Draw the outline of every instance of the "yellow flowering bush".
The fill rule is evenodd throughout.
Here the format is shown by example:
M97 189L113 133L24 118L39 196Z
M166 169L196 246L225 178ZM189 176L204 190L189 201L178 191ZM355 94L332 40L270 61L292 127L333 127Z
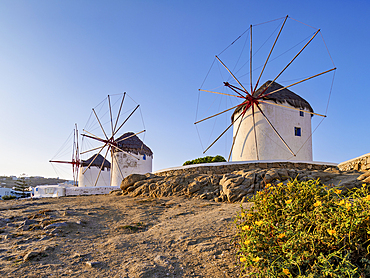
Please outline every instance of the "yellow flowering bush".
M250 277L305 277L309 278L334 277L352 277L357 278L370 277L370 194L368 186L346 190L325 186L318 180L301 181L294 180L284 184L270 185L250 200L254 205L246 209L241 206L241 211L235 219L235 224L237 231L233 241L237 250L238 261L241 267L241 274Z

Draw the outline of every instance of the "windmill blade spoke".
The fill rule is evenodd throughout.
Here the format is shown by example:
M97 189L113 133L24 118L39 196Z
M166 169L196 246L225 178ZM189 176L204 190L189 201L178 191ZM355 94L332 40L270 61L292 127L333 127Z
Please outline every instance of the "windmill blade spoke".
M204 121L212 118L227 112L238 107L239 106L241 105L237 105L228 109L213 115L198 121L193 124L197 124Z
M324 115L316 113L310 111L304 110L297 108L287 106L272 102L265 101L261 100L259 100L259 102L264 103L271 105L273 105L286 108L288 109L295 110L310 114L320 116L322 117L326 117L326 115Z
M218 92L207 90L201 89L197 89L200 91L207 92L211 93L224 95L234 97L240 98L240 96L230 94Z
M119 110L118 112L116 121L114 126L113 133L111 134L115 134L115 130L117 126L119 119L121 111L124 101L126 94L126 92L124 92L124 95L123 95Z
M252 104L252 111L253 123L254 135L255 139L256 151L257 160L259 160L258 148L257 137L256 131L255 116L254 106Z
M217 55L215 56L216 58L226 69L236 81L244 90L250 97L250 95L249 93L244 87L234 75L227 67L219 58Z
M137 133L133 134L129 136L116 141L115 142L117 143L128 139L136 135L140 134L144 132L146 132L146 130L142 130L144 131L141 131Z
M203 154L207 152L222 136L226 133L235 122L236 121L241 117L242 113L234 120L233 121L233 122L216 138L216 141L215 139L209 147L208 145L208 147L203 153Z
M288 18L288 15L287 15L284 20L284 21L276 38L269 53L267 58L262 69L260 74L258 78L255 86L254 91L257 89L258 85L264 71L269 59L276 44L278 39L279 38L283 28Z
M85 134L82 134L82 136L90 138L101 142L105 143L108 141L97 137L96 137Z
M86 174L85 173L95 160L104 148L105 147L107 146L107 142L103 147L102 146L99 152L98 152L89 164L83 172L82 174Z
M127 154L134 158L138 160L140 160L140 159L134 156L128 152L127 152L120 148L112 144L110 144L111 146L112 147L126 153Z
M73 134L74 132L73 136L73 140L72 155L72 161L74 160L76 149L76 129L74 129Z
M336 68L333 68L328 70L314 75L299 81L289 85L273 91L269 93L265 94L261 94L258 96L262 98L277 92L282 90L293 86L309 80L322 75L330 72L334 70L336 70ZM271 83L269 85L273 83L271 81ZM264 91L266 91L265 89Z
M108 94L108 101L110 116L110 120L112 133L110 134L113 134L114 133L113 128L113 124L112 111L111 106L110 97Z
M92 136L90 136L86 134L81 134L81 136L87 137L93 139L94 139L101 142L105 143L107 140L104 139L99 137L99 136L94 135L96 134L91 134L93 133L86 131L88 130L83 129L83 131L91 135Z
M237 91L239 90L244 93L246 93L246 92L239 88L235 86L230 84L231 83L225 82L224 81L224 85L228 87L235 92L242 98L245 98L245 96L244 96Z
M238 125L238 127L234 137L233 136L233 140L232 144L228 158L228 163L230 160L230 158L232 154L233 149L238 133L242 122L244 118L245 113L243 113L242 119L240 121Z
M245 114L248 109L250 108L251 104L252 103L248 103L244 109L243 110L241 114L243 115L242 118L239 123L235 136L234 135L233 140L232 147L231 147L228 159L229 162L230 160L230 158L233 151L234 146L237 136L238 133L242 122Z
M285 141L278 132L269 120L262 110L258 105L256 105L259 110L270 126L274 131L280 139L288 149L294 157L295 156L297 155L295 154L294 153Z
M260 95L264 93L269 87L274 82L275 82L280 75L290 66L293 62L302 52L316 36L320 31L320 29L319 28L311 38L302 48L294 57L284 68L274 79L265 89Z
M94 108L92 109L97 120L106 138L107 140L108 138L102 125L100 121L98 116L95 111Z
M250 25L250 82L251 94L253 94L252 76L252 25Z
M97 150L103 147L104 147L104 145L99 147L98 147L82 152L80 153L83 154L93 151Z
M117 159L114 155L112 156L113 158L116 162L115 166L116 165L117 166L122 179L124 178L122 171L117 160ZM111 183L112 185L112 180ZM112 169L110 170L112 171ZM114 172L110 172L112 173Z
M104 168L104 163L106 160L107 155L109 151L110 147L108 147L105 155L100 168L99 171L98 175L95 182L94 186L96 186L98 182L103 166Z
M79 157L80 153L79 150L78 133L77 124L75 124L76 136L76 148L75 157L75 161L79 162ZM79 163L78 166L79 168Z
M83 128L83 132L90 134L91 136L98 140L105 140L89 132L84 129ZM87 138L87 135L85 134L81 134L81 136L86 136Z
M74 162L68 161L53 160L49 160L50 163L55 163L70 164L74 164Z
M112 137L112 139L123 126L134 113L139 107L141 105L137 105L136 107L130 114L126 119L113 134Z

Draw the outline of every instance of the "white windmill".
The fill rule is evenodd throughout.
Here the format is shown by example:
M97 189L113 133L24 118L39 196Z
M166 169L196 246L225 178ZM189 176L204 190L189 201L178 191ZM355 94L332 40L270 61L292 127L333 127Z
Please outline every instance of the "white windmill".
M198 105L200 109L199 98L206 92L215 97L208 110L216 103L216 97L226 97L229 108L221 111L214 112L209 116L198 120L199 109L195 124L203 123L211 119L215 121L213 129L216 125L217 116L230 114L231 122L211 144L205 149L204 153L208 151L217 141L233 127L233 137L228 158L234 161L259 160L289 160L312 161L312 145L311 116L316 115L322 117L327 115L315 113L309 103L299 95L291 91L291 87L308 81L314 86L307 88L298 86L301 91L309 92L311 97L323 92L322 84L317 81L319 76L326 76L330 71L334 74L336 69L322 37L322 43L327 60L332 62L332 67L321 62L325 60L323 54L315 55L307 46L312 45L321 30L305 25L304 27L315 31L301 41L301 37L297 44L279 46L278 39L282 36L284 27L289 17L287 17L252 26L248 29L216 57L199 92ZM256 51L252 51L253 42L252 28L272 22L281 22L266 40L256 40L260 44ZM281 64L277 63L278 59L289 54L296 47L300 47L299 51ZM210 77L210 73L214 65L218 65L217 74L221 75L222 82L217 83L219 79ZM262 60L262 55L266 55L259 67L253 68L252 58L255 62L258 55ZM240 55L230 51L239 41L241 46ZM265 74L274 77L259 87L260 81ZM295 29L288 29L285 39L293 39ZM271 41L272 46L266 49L266 54L261 53L276 32L275 40ZM303 56L305 62L297 65L293 63ZM333 80L329 84L328 102L330 97ZM254 81L253 74L258 69L258 78ZM228 64L233 64L233 69L229 68ZM280 82L281 77L288 79ZM245 50L249 44L249 51ZM273 55L276 49L277 55ZM308 52L309 55L301 54ZM214 131L210 129L209 134ZM247 57L242 56L248 53ZM303 32L298 34L303 36ZM288 83L289 85L279 85ZM249 37L245 38L248 33Z
M96 107L92 109L92 119L90 118L82 136L89 139L89 142L96 142L100 144L97 148L92 146L88 150L81 152L81 155L93 152L98 152L86 160L80 170L80 180L85 182L81 182L81 186L91 186L104 185L119 186L122 180L128 175L133 173L142 174L147 173L152 171L152 162L153 154L151 150L139 139L138 135L144 133L146 129L136 132L132 132L119 135L123 127L132 129L136 129L137 121L130 125L128 120L133 120L135 112L140 111L138 103L132 106L133 100L125 92L124 94L109 96ZM107 101L108 105L108 112L104 113L103 108ZM127 97L131 102L126 110L124 103L128 101ZM113 110L118 107L118 112L114 115ZM126 118L122 121L121 116L125 114ZM112 97L115 97L116 101L112 102ZM141 118L142 125L144 126L142 116ZM109 182L106 181L109 176ZM88 177L89 175L95 179ZM108 162L108 157L111 162Z

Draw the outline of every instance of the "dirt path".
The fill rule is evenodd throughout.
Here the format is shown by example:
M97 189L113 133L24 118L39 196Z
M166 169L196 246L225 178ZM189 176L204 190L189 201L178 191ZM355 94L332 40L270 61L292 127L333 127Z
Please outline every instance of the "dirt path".
M177 197L153 199L108 195L86 196L42 199L34 200L14 200L0 202L0 277L152 277L238 277L239 272L235 264L234 250L229 243L233 235L232 221L241 204L217 203L209 201Z

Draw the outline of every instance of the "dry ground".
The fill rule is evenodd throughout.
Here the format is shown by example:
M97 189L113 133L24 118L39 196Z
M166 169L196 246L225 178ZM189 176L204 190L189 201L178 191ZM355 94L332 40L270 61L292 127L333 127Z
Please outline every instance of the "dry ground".
M233 234L233 218L240 209L240 204L218 203L202 200L173 197L154 199L109 195L71 197L0 201L0 277L154 277L239 277L239 272L235 264L234 250L230 244Z

